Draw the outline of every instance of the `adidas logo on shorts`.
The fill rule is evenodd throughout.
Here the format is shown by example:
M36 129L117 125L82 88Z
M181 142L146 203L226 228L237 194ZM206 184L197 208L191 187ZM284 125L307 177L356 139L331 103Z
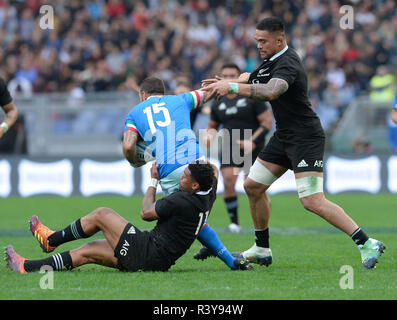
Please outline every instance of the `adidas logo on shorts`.
M135 234L136 232L135 228L132 226L131 226L127 233L128 234Z
M298 168L307 167L308 167L308 165L303 158L302 160L297 166Z

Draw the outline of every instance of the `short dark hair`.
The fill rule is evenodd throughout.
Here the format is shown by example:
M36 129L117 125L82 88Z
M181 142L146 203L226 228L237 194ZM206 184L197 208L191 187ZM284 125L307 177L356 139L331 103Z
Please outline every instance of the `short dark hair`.
M190 170L191 175L193 178L199 185L200 186L199 191L208 191L213 185L215 179L214 170L211 164L205 161L199 160L195 160L188 165L188 169Z
M241 72L241 71L237 64L230 62L226 62L228 63L224 63L222 66L221 70L225 69L226 68L231 68L236 69L240 74Z
M140 87L140 91L146 92L148 95L152 95L157 94L164 95L165 93L165 88L164 83L161 79L154 77L149 77L145 79L141 83Z
M275 32L285 32L285 29L283 21L277 17L268 17L263 19L257 24L256 29L259 30L265 30L272 33Z

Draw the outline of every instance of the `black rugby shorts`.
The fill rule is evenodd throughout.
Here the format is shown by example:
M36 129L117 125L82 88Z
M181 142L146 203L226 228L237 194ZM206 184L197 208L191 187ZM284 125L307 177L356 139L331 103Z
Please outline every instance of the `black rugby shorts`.
M325 137L321 135L306 136L302 135L294 135L284 136L280 135L276 132L271 138L263 150L259 153L258 157L263 160L268 162L273 163L294 171L294 173L313 171L318 172L323 172L323 162L325 143Z
M170 267L170 265L165 265L164 260L158 255L155 244L153 242L148 231L142 231L128 222L114 251L114 255L118 260L117 268L121 271L127 271L131 272L142 271L167 271Z

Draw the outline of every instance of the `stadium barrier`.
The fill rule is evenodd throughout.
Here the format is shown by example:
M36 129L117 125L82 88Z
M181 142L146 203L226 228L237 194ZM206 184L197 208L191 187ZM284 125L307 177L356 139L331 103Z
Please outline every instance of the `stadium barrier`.
M42 195L52 195L65 197L74 196L81 196L88 197L102 194L128 196L143 194L150 182L150 163L140 168L133 168L123 159L119 157L70 157L66 158L58 157L35 157L7 156L0 159L0 197L5 198L10 196L27 197ZM324 181L324 189L326 193L335 194L346 192L362 192L374 194L381 193L397 193L397 155L374 155L361 156L355 155L345 156L330 154L325 156ZM293 172L289 171L273 184L269 190L269 194L296 192L296 186ZM238 192L244 192L243 185L244 178L241 172L236 187ZM218 193L223 193L223 183L221 175L218 187ZM219 165L217 160L210 160ZM157 193L161 193L160 187Z

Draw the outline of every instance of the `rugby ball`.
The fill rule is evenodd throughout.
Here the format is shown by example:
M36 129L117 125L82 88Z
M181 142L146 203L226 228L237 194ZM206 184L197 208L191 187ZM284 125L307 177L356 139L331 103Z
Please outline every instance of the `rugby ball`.
M155 157L153 155L153 150L142 140L137 142L137 158L138 162L143 162L145 163L156 160L155 159Z

